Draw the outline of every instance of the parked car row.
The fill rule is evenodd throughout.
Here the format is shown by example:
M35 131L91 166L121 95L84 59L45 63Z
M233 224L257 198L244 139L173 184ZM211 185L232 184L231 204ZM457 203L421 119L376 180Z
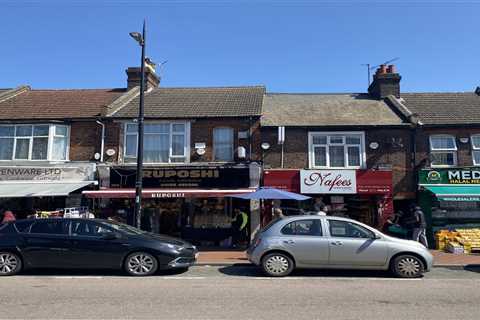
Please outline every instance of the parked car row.
M0 276L14 275L25 269L36 268L66 268L121 269L133 276L148 276L161 269L188 268L197 262L198 252L196 247L183 240L142 231L128 225L106 220L74 218L55 218L22 220L0 224ZM287 276L296 268L360 269L379 270L390 270L397 276L407 278L418 277L432 268L433 258L427 248L417 242L390 237L366 225L350 219L327 216L308 216L304 215L280 219L272 222L257 234L247 252L248 259L254 264L260 266L267 275L275 277Z

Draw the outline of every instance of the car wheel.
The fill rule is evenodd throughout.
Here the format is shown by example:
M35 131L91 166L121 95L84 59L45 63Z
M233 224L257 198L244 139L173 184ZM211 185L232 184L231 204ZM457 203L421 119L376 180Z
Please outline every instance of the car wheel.
M415 256L411 255L402 255L395 258L392 264L392 271L397 277L406 278L413 278L420 277L424 272L424 267L423 263L420 259Z
M22 268L22 261L20 257L16 254L9 252L0 252L0 276L9 276L14 275L20 272Z
M152 255L148 253L144 252L136 252L127 256L124 266L126 272L133 276L148 276L153 274L157 271L158 267L158 262L156 258Z
M262 260L262 266L263 270L267 275L275 277L281 277L289 275L293 271L294 267L293 260L287 255L282 253L277 252L271 253L266 255Z

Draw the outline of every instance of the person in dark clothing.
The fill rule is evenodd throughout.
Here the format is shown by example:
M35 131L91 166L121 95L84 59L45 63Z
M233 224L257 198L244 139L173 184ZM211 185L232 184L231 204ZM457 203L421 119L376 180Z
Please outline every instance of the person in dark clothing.
M428 247L428 244L426 236L426 223L425 216L423 212L419 206L416 206L413 211L413 215L415 219L415 223L414 225L412 239L423 244L426 247Z
M246 237L246 234L248 222L248 216L244 211L239 209L240 208L235 208L234 211L235 215L232 221L231 229L232 237L232 246L235 247L239 246L241 241Z

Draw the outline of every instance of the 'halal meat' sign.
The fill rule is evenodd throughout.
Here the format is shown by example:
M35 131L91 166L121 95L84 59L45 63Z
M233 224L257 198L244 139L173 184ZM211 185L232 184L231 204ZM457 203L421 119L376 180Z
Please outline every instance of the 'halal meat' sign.
M357 193L356 174L355 170L301 170L300 177L301 193L314 194L353 194Z

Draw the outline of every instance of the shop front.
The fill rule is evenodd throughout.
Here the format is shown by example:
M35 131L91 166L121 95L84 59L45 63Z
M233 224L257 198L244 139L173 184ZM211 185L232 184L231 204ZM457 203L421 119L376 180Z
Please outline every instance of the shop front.
M462 167L460 168L424 169L419 172L419 204L422 208L425 214L427 222L427 234L432 244L434 234L441 230L448 230L480 228L480 169L473 167Z
M311 196L313 200L300 203L282 203L281 206L287 214L298 214L311 213L318 211L320 207L326 208L328 215L342 216L354 219L375 227L381 228L389 216L393 214L392 186L392 172L377 170L265 170L264 175L264 185Z
M234 208L242 208L252 218L250 201L234 199L228 196L235 194L253 192L258 185L259 174L254 166L211 167L199 166L181 166L177 167L145 167L143 171L143 202L142 229L148 231L180 237L194 242L200 245L211 246L227 245L231 234L231 226ZM105 218L112 218L132 224L135 192L136 169L130 166L110 167L109 182L109 187L94 191L85 191L84 196L95 200L99 215Z
M62 211L66 208L77 208L82 207L82 196L81 191L97 183L95 176L96 167L94 163L73 163L52 164L0 166L0 208L3 210L10 210L19 218L24 218L30 215L40 212Z

